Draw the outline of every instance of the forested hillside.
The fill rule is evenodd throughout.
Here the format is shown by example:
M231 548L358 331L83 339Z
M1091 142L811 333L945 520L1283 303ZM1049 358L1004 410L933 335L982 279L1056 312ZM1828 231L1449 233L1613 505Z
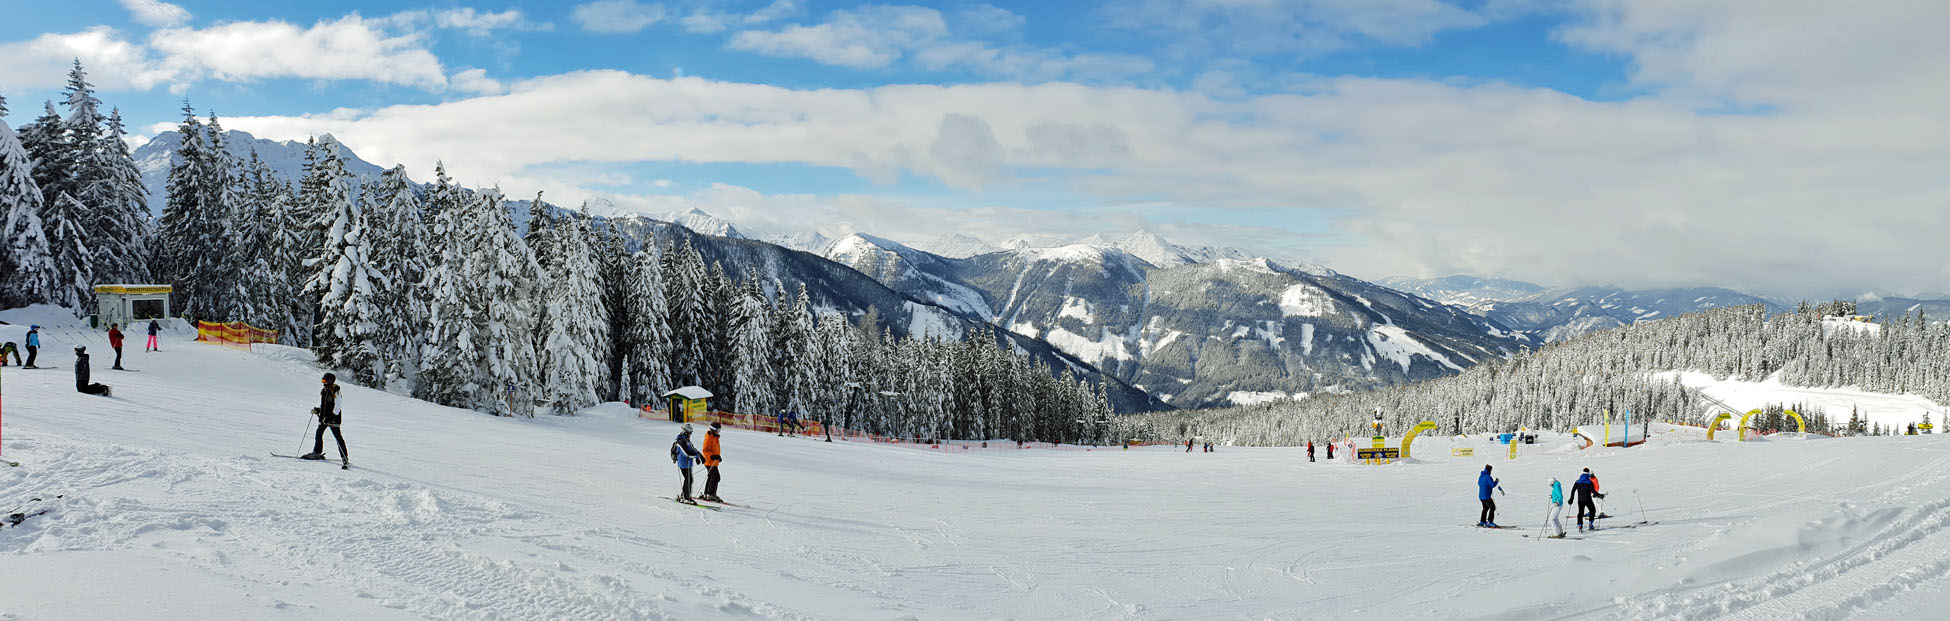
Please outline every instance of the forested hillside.
M1853 386L1872 391L1915 394L1941 401L1950 400L1950 325L1916 314L1872 324L1823 318L1854 314L1854 303L1835 301L1772 316L1760 305L1716 309L1594 334L1474 367L1458 375L1404 387L1254 407L1134 416L1118 432L1137 438L1178 439L1196 435L1244 445L1290 445L1365 434L1377 407L1392 434L1420 421L1438 422L1441 433L1509 432L1519 428L1568 430L1571 426L1598 422L1604 411L1632 411L1635 418L1705 422L1706 405L1697 393L1675 382L1647 380L1649 372L1692 369L1723 377L1755 380L1775 375L1785 384L1810 387ZM1809 419L1811 430L1841 424L1844 413L1832 412Z

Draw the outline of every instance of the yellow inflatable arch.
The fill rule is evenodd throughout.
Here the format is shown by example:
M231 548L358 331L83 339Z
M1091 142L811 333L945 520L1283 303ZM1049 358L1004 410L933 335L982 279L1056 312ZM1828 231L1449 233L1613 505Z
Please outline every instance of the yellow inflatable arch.
M1400 449L1400 457L1405 460L1410 457L1410 449L1413 441L1417 435L1424 431L1432 431L1438 428L1435 422L1425 421L1416 425L1409 430L1405 436Z
M1710 441L1714 439L1718 426L1721 422L1730 420L1733 416L1729 413L1720 413L1708 425L1708 440Z
M1747 424L1750 418L1763 413L1763 410L1756 409L1749 412L1741 418L1737 427L1739 431L1739 437L1740 441L1744 441L1747 434ZM1784 410L1784 414L1792 417L1797 423L1797 431L1801 433L1805 434L1805 422L1799 414L1791 410Z

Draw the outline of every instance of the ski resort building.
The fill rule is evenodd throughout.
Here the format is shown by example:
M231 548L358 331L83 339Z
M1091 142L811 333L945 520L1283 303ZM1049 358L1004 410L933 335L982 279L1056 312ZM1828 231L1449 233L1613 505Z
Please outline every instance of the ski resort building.
M662 394L669 407L670 418L671 422L687 422L693 418L702 417L708 410L707 399L714 396L711 392L698 386L686 386Z
M98 302L97 327L113 324L127 325L140 320L164 318L172 316L170 301L172 286L148 284L110 284L94 286Z

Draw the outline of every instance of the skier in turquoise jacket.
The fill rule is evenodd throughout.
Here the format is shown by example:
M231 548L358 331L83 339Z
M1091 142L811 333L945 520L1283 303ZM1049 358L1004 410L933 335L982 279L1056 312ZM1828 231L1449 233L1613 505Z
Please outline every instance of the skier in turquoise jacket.
M1566 532L1561 523L1561 515L1565 499L1560 481L1553 477L1550 481L1550 501L1549 522L1556 529L1553 538L1562 538L1566 536Z

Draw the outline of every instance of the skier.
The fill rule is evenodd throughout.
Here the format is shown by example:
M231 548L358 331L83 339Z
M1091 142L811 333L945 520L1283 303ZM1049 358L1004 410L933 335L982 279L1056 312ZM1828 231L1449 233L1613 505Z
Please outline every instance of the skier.
M1553 476L1550 481L1550 506L1548 522L1555 527L1555 534L1550 538L1564 538L1567 534L1561 523L1561 514L1565 499L1560 481Z
M1329 441L1326 445L1326 458L1331 461L1334 459L1335 443Z
M28 352L28 356L23 368L38 368L35 363L37 359L38 350L40 347L40 341L39 332L40 326L36 324L31 326L26 338L26 347Z
M74 351L76 356L75 367L75 374L77 391L86 394L105 396L110 396L111 390L105 385L90 382L89 356L85 351L85 346L77 346Z
M720 477L718 466L722 460L720 441L721 423L713 422L710 426L702 447L703 459L707 474L704 492L699 499L714 502L723 502L716 492Z
M776 414L777 435L783 437L787 435L787 410L781 410Z
M1308 441L1306 449L1308 458L1310 463L1315 462L1315 449L1313 441Z
M692 498L691 493L693 482L692 468L695 460L702 461L703 457L699 451L691 445L690 440L693 428L690 423L684 423L680 432L672 444L670 451L672 460L678 465L682 478L682 491L676 501L691 504L696 504L696 500Z
M336 374L327 372L321 377L320 405L312 411L320 422L315 434L314 450L299 459L314 460L324 460L323 452L323 441L325 432L329 428L341 452L342 469L349 469L349 454L341 432L342 414L342 389L336 382Z
M124 335L119 329L119 324L111 324L108 334L110 344L116 355L112 369L117 370L126 370L121 365Z
M19 353L17 344L10 341L0 345L0 366L7 366L7 360L8 356L12 357L14 365L24 366Z
M1579 532L1583 533L1587 528L1585 515L1589 515L1589 530L1597 530L1596 521L1598 514L1593 498L1604 498L1603 494L1598 491L1599 486L1596 478L1587 467L1573 486L1573 494L1578 506L1578 524Z
M152 319L147 326L147 335L148 337L145 351L159 351L158 337L160 329L156 320Z
M1187 439L1186 446L1186 452L1191 453L1194 447L1194 440L1189 438Z
M1204 452L1208 453L1213 452L1213 448L1212 443L1208 441L1204 445Z
M1494 521L1496 506L1491 494L1493 490L1500 491L1499 480L1491 476L1492 466L1486 465L1479 477L1477 483L1479 490L1479 500L1483 504L1478 527L1501 528Z

